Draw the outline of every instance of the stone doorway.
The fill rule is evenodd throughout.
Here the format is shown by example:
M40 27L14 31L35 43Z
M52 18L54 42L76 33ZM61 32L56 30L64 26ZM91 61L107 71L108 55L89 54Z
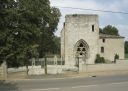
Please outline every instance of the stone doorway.
M80 65L85 64L86 64L86 61L89 56L89 47L87 43L87 42L82 39L78 41L75 46L75 54L74 52L76 61L76 65L79 69Z

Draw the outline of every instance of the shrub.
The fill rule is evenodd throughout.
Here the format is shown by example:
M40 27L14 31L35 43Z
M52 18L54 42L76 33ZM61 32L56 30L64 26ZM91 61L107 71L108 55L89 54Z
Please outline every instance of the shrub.
M116 53L114 59L119 59L119 55L117 54Z
M95 63L105 63L105 61L104 57L100 57L100 55L98 53L96 56Z
M119 55L117 54L115 54L114 59L114 63L116 63L116 59L119 59Z

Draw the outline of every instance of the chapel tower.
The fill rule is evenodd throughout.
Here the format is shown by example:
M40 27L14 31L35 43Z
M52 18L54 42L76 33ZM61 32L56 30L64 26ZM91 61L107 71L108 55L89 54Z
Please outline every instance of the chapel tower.
M94 62L96 55L98 52L98 46L99 32L99 28L98 15L92 14L74 14L72 15L66 15L65 20L65 22L63 28L61 32L61 59L65 61L65 65L73 65L71 66L77 65L78 58L81 64L94 64Z

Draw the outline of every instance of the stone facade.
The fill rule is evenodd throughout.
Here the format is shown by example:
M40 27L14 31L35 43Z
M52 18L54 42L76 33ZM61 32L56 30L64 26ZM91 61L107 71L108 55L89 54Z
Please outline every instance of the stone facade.
M124 59L124 37L118 36L106 35L100 34L99 43L99 54L107 60L112 61L114 61L114 58L116 54L119 55L119 59ZM104 49L104 52L101 52L101 47L105 48Z
M109 60L113 61L114 55L117 54L119 55L122 60L124 57L124 37L116 36L107 36L99 34L99 24L98 15L92 15L94 14L89 15L81 14L76 14L72 15L67 15L65 18L65 22L63 28L61 32L61 59L65 61L65 65L72 66L79 64L94 64L95 58L97 53ZM101 47L104 47L102 48L104 52L105 53L101 53ZM105 41L103 44L102 41L105 40Z

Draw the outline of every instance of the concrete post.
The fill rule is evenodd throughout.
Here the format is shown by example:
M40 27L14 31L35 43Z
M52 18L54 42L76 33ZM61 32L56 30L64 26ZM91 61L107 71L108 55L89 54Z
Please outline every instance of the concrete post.
M3 71L3 77L5 81L7 78L7 65L5 60L2 65Z
M54 64L57 65L57 56L55 54L54 59Z

